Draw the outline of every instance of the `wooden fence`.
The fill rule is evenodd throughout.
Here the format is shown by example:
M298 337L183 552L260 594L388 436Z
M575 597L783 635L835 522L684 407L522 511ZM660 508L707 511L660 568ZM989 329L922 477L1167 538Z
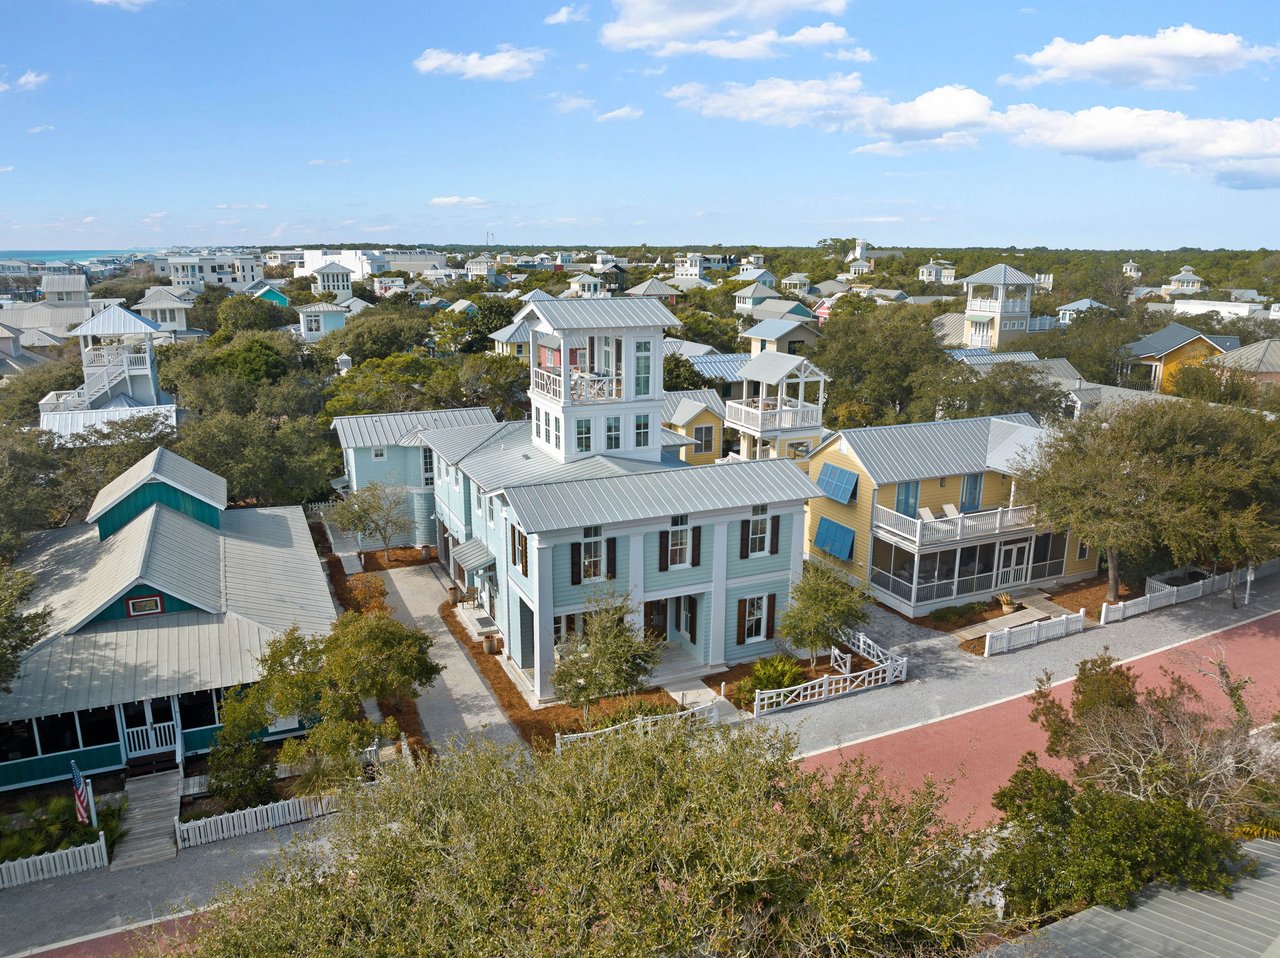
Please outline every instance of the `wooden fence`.
M178 849L188 848L297 823L329 813L333 810L333 801L326 796L317 798L295 798L184 823L175 816L175 831Z
M881 648L862 633L850 634L846 632L842 640L856 654L875 663L872 668L857 673L851 672L853 656L833 647L831 654L832 666L840 670L839 674L825 676L799 685L780 689L755 691L754 716L758 718L768 712L814 703L875 687L905 681L907 672L907 659Z
M1238 590L1246 580L1250 570L1243 568L1238 568L1182 586L1174 586L1158 577L1149 578L1146 584L1147 594L1138 598L1108 605L1104 603L1101 609L1101 621L1103 625L1114 623L1161 608L1200 598L1204 596L1224 591L1231 587L1233 576ZM1252 569L1254 578L1266 577L1280 570L1280 559L1271 559L1259 564Z
M1068 614L1051 619L987 633L984 651L984 657L1000 654L1035 645L1041 642L1063 637L1085 631L1085 612L1082 608L1077 614Z
M13 887L108 866L108 855L104 832L100 831L96 842L7 862L0 863L0 889Z
M555 750L558 755L563 746L595 737L616 733L623 730L633 729L644 733L655 727L675 722L690 722L700 724L710 724L715 720L716 708L714 701L685 710L661 715L641 716L620 724L600 729L580 733L564 734L557 732L555 738Z

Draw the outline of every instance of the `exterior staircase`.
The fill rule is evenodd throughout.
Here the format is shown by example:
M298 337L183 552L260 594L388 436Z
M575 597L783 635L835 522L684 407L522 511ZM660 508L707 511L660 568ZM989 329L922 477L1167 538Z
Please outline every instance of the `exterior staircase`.
M109 358L105 365L98 367L92 375L87 376L84 385L73 390L50 393L40 404L41 412L74 411L92 409L95 401L105 394L128 375L129 365L129 355L122 353L117 353Z
M174 770L156 774L127 777L125 788L127 806L123 823L126 833L116 846L110 868L114 871L150 864L176 857L174 819L179 814L182 770Z

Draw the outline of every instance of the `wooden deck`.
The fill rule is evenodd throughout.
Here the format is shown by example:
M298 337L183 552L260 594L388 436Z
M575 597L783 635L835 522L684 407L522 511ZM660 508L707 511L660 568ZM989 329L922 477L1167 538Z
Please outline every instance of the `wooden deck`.
M128 802L124 822L126 833L115 848L111 867L113 871L139 866L174 858L177 852L173 819L179 814L182 771L174 770L150 775L128 777L124 790Z

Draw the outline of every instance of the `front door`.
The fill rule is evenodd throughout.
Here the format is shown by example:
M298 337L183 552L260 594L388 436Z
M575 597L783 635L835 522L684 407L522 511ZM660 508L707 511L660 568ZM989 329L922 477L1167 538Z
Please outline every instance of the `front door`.
M1009 585L1021 583L1027 581L1027 546L1025 542L1013 545L1003 546L1001 550L1001 556L997 579L997 587L1003 588Z
M647 634L654 636L665 642L668 638L667 619L667 613L668 599L649 601L644 603L644 627Z
M177 731L171 698L164 697L128 703L122 707L125 729L127 750L129 757L170 750L175 747Z

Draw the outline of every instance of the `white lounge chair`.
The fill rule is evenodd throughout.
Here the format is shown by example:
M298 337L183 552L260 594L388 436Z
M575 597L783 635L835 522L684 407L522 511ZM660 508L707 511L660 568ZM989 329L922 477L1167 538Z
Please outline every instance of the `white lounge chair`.
M961 514L953 504L947 503L942 506L942 510L947 518L959 518Z
M920 507L918 510L919 518L924 521L931 522L936 520L936 518L932 511L929 507Z

